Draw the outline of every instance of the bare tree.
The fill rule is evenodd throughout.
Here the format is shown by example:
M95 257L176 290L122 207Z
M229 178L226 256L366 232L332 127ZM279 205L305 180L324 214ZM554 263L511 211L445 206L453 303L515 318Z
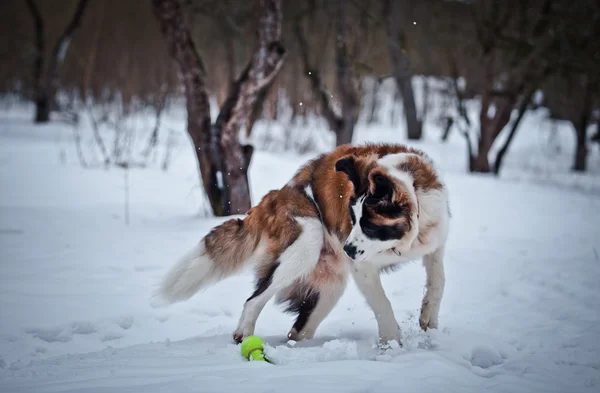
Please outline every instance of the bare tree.
M588 128L592 123L594 110L600 107L600 96L598 92L600 85L600 80L593 79L594 75L597 79L600 75L569 73L568 74L558 75L548 82L545 88L545 105L550 109L551 117L556 120L567 120L572 124L575 135L575 146L572 169L577 172L583 172L587 170L588 140Z
M413 140L421 139L422 135L422 121L418 119L412 83L412 74L410 68L410 60L405 49L405 42L406 38L402 25L407 22L404 14L406 5L404 0L384 0L383 13L384 17L388 48L394 76L400 93L401 94L406 122L408 139Z
M341 106L341 123L337 133L337 145L352 143L354 127L357 120L359 105L359 101L356 90L353 66L348 51L346 40L346 17L342 0L335 0L335 27L336 57L335 61L336 65L336 75L337 89L340 94Z
M182 8L178 0L153 0L153 9L169 48L171 55L178 64L184 83L188 116L188 132L192 139L197 155L203 184L210 201L214 214L220 216L245 213L251 206L248 178L247 173L253 149L248 145L242 146L239 141L239 131L249 118L260 93L268 88L282 66L285 52L280 42L281 30L281 9L279 0L261 0L262 12L258 28L259 44L251 60L232 87L228 97L223 104L214 125L211 125L208 99L206 91L206 74L203 63L196 49L188 29L184 24Z
M353 134L359 111L359 101L356 89L353 65L348 52L346 17L342 0L333 0L332 5L334 16L335 48L335 66L336 86L339 96L341 111L339 115L334 111L332 100L333 95L326 89L318 69L311 65L308 45L301 26L303 14L298 17L295 26L295 33L303 65L304 74L309 78L312 90L319 102L323 114L330 128L336 136L336 146L352 143Z
M187 117L187 131L192 141L198 162L202 183L210 201L213 212L217 215L222 211L221 194L217 180L217 173L212 154L211 126L209 100L206 91L206 72L202 60L198 54L188 28L185 26L182 9L178 0L153 0L153 8L155 15L159 22L171 56L176 61L185 90Z
M478 62L471 65L470 74L466 75L471 87L480 98L479 119L475 144L471 138L471 122L468 118L463 101L465 94L455 85L459 116L467 126L461 131L467 140L469 158L469 171L474 172L491 172L489 153L494 143L511 118L511 113L520 103L526 108L532 94L556 68L551 62L553 51L564 25L557 22L557 11L553 0L534 1L529 7L520 7L517 1L514 7L491 0L484 0L473 5L462 5L470 8L476 41L474 50L478 53ZM451 77L455 80L461 77L456 56L450 55L449 61ZM502 150L501 160L494 172L499 172L502 157L508 148L507 144ZM517 128L513 128L507 143L512 141ZM547 29L553 24L553 30ZM519 125L520 119L514 125Z
M591 119L591 113L593 96L593 92L597 87L592 84L589 80L585 80L583 90L583 102L581 106L581 110L577 120L572 121L576 132L576 147L573 166L573 170L579 172L585 172L587 169L587 156L588 152L587 139L587 129Z
M59 88L59 80L58 73L64 61L74 34L80 25L83 16L89 2L89 0L79 0L74 15L59 38L52 52L46 72L44 74L44 56L45 50L44 27L44 22L38 7L34 0L26 0L34 22L36 41L36 50L34 64L34 84L36 109L35 122L40 123L48 122L52 107L55 103L55 96Z

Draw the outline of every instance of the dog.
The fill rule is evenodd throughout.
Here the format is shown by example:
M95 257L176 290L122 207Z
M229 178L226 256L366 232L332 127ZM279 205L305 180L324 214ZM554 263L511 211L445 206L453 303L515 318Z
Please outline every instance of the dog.
M295 322L287 335L289 339L298 341L312 338L320 324L335 306L342 295L351 275L373 312L377 321L380 345L389 345L393 340L402 346L401 331L380 280L380 273L393 270L406 262L422 258L427 276L419 321L422 330L437 328L439 312L445 285L445 276L443 263L450 216L447 189L429 157L422 151L402 145L388 144L369 144L359 146L343 145L306 163L284 187L271 191L242 218L233 218L215 227L191 250L174 265L160 284L159 294L169 303L187 300L199 291L250 266L255 267L256 289L246 301L233 339L236 344L254 333L257 318L268 301L274 297L277 303L286 305L286 311L296 314Z

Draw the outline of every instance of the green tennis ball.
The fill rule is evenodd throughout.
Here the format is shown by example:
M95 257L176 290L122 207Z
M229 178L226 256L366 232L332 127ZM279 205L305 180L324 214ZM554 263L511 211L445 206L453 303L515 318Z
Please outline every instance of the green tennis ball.
M241 344L241 351L242 355L245 359L252 360L260 360L264 361L266 360L263 353L264 347L264 340L257 336L247 336Z

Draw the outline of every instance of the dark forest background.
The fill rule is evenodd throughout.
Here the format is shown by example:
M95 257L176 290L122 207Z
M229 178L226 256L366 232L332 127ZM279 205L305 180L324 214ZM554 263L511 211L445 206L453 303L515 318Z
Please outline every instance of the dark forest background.
M439 120L442 139L452 132L463 134L471 172L500 173L502 161L526 111L546 106L552 119L570 121L577 142L572 161L573 171L585 172L591 144L600 141L600 2L593 0L462 0L374 0L281 0L5 0L0 3L0 95L36 104L35 123L43 123L52 119L75 121L82 108L118 105L123 117L141 107L151 108L158 118L163 110L179 100L186 101L189 134L197 150L201 179L215 213L223 216L249 208L247 172L253 148L239 141L240 132L250 135L254 123L261 118L276 120L280 115L278 102L286 98L295 118L309 113L324 117L338 144L350 143L359 112L370 122L377 122L377 92L386 80L395 81L395 97L403 109L402 124L409 140L420 140L424 121L431 109L414 94L413 76L436 77L440 82L422 89L447 96L455 109ZM467 115L464 102L475 99L480 102L479 116L475 119ZM214 98L220 110L218 116L211 119L206 97ZM502 131L508 134L493 157L489 152ZM113 158L106 152L107 164Z

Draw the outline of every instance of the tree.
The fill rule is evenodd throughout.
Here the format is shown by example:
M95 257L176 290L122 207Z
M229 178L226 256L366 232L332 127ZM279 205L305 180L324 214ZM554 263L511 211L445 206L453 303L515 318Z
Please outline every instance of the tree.
M44 70L46 43L44 29L44 21L35 0L26 0L28 8L33 19L36 39L36 45L34 65L34 89L36 109L35 122L40 123L48 122L52 107L55 103L55 96L60 86L60 82L58 74L68 51L75 32L79 27L83 16L89 2L89 0L79 0L72 18L57 41L51 55L48 66L44 74Z
M170 54L177 63L184 84L188 119L188 132L195 148L203 184L215 215L220 216L245 213L251 206L248 177L248 170L253 150L251 145L241 145L238 138L241 127L248 121L260 94L268 88L283 64L285 51L280 41L281 33L281 8L279 0L261 0L262 13L258 27L258 45L250 61L231 88L228 97L224 102L215 123L211 125L211 121L206 84L206 72L202 60L197 51L189 31L184 22L182 7L178 0L153 0L153 10L169 49Z
M544 87L545 104L550 110L552 118L568 120L573 126L575 133L575 145L572 169L578 172L587 171L588 140L588 129L594 120L593 113L600 108L600 70L597 66L600 62L600 42L590 37L597 37L600 33L600 5L597 1L589 0L582 0L572 4L561 4L560 12L561 16L561 23L565 26L560 42L555 51L555 57L561 61L555 62L556 72Z
M333 108L332 95L325 87L318 69L312 65L310 60L308 44L304 35L301 24L303 15L298 16L295 26L295 33L303 65L304 74L309 80L314 95L316 96L329 127L335 133L337 146L351 143L359 109L359 102L358 95L356 90L353 65L348 52L346 33L347 29L345 10L342 0L333 0L334 27L335 37L335 67L336 89L340 98L341 113L338 115Z
M544 91L546 97L544 104L550 109L551 117L556 120L567 120L572 124L575 135L575 146L572 169L577 172L583 172L587 170L588 139L588 128L592 123L594 110L600 106L598 91L600 87L600 80L596 80L592 79L592 75L570 74L557 75L550 81L546 85Z
M412 83L412 74L410 68L410 60L405 49L405 44L406 38L402 25L408 22L405 17L405 1L397 0L384 0L383 15L387 39L387 44L393 72L397 86L402 97L407 129L407 135L409 140L419 140L422 136L422 121L418 119Z

